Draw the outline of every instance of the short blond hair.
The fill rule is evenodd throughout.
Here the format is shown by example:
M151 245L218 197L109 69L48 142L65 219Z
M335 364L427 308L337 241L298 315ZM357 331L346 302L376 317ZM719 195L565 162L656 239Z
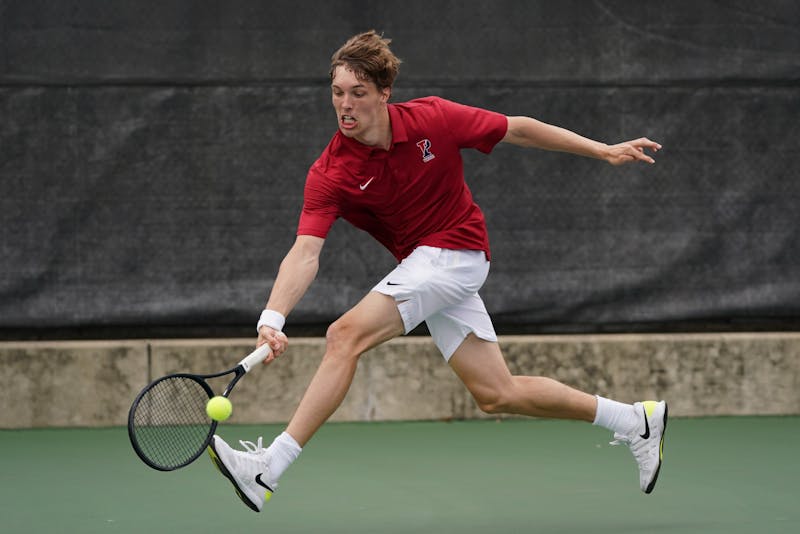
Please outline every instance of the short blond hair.
M383 37L373 30L352 36L339 50L334 53L331 59L330 76L332 81L336 67L343 66L353 72L359 80L373 82L380 89L391 88L398 73L401 60L393 53L389 47L391 40Z

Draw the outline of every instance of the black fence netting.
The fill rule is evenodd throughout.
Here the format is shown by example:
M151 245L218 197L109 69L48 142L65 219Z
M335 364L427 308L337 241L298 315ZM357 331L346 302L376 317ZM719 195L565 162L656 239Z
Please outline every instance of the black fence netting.
M800 326L800 163L800 120L800 12L795 2L772 2L751 12L749 2L710 3L662 10L657 3L518 2L465 2L457 4L328 2L300 13L283 2L253 4L175 1L145 11L133 2L5 2L0 3L0 265L0 336L60 335L213 333L225 328L251 332L283 256L293 242L306 171L336 130L327 77L329 55L352 33L373 27L383 30L404 62L392 96L394 102L431 94L513 115L530 115L609 143L646 135L664 144L655 164L618 167L570 155L499 145L491 155L464 153L466 178L488 221L493 256L492 271L481 293L500 331L606 331L727 328L785 329ZM339 221L327 241L318 278L292 314L290 328L323 326L358 301L395 263L371 238Z

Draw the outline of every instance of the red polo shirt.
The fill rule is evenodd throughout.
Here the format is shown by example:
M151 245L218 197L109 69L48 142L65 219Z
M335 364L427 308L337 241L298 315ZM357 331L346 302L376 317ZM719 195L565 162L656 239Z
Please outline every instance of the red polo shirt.
M369 147L338 132L308 172L304 193L304 203L296 234L325 238L335 220L340 217L370 234L381 243L400 261L421 245L452 249L483 250L490 257L489 245L484 216L474 201L464 179L460 149L474 148L488 154L507 132L507 119L501 114L459 104L436 97L429 97L398 104L388 104L392 133L392 145L389 150Z

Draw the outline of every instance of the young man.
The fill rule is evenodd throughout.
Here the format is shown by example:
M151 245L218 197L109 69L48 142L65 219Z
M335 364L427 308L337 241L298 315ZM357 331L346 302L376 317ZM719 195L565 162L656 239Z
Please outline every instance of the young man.
M614 165L638 161L654 163L644 149L659 150L661 145L644 138L610 146L528 117L511 117L431 97L398 104L388 104L400 61L389 49L389 41L372 31L351 37L332 57L330 73L333 105L339 129L308 173L296 241L281 264L266 307L258 323L258 345L268 343L273 351L265 363L285 352L288 342L282 331L286 317L301 298L317 274L319 255L331 225L340 217L369 233L392 252L400 263L356 305L328 327L326 353L286 430L266 449L259 443L241 442L247 451L236 451L216 435L209 450L215 465L233 484L244 504L259 512L276 487L279 478L318 429L340 405L352 381L360 355L379 344L406 333L425 320L437 347L484 412L582 420L613 430L616 442L628 444L639 466L641 490L651 493L661 466L661 447L667 420L667 403L651 401L629 405L590 395L545 377L512 376L503 358L492 323L478 293L488 273L490 254L484 218L464 181L460 149L475 148L488 154L498 142L565 152L604 160Z

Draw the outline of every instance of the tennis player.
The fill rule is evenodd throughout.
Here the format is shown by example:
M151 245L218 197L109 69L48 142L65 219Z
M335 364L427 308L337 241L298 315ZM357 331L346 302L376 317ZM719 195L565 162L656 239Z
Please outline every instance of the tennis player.
M210 453L215 465L232 482L245 505L258 512L275 489L279 478L322 424L335 412L349 389L361 354L426 322L435 344L484 412L582 420L613 430L616 443L628 444L638 464L641 490L649 494L654 488L662 460L661 448L667 421L667 403L650 401L625 404L582 392L544 376L512 376L500 350L491 319L478 293L489 273L490 251L484 217L465 183L460 151L471 147L487 154L500 142L591 157L616 165L634 162L655 163L645 150L656 151L662 147L646 137L610 146L525 116L508 116L434 97L389 104L400 61L389 48L390 40L372 31L353 36L332 57L330 72L332 101L339 129L308 172L296 240L282 262L266 306L258 323L258 345L269 343L273 350L267 364L286 350L288 341L282 331L286 318L317 275L320 253L331 225L340 217L373 236L394 255L400 264L375 285L363 299L328 327L323 359L285 431L267 447L243 440L244 450L235 450L217 435L212 441Z

